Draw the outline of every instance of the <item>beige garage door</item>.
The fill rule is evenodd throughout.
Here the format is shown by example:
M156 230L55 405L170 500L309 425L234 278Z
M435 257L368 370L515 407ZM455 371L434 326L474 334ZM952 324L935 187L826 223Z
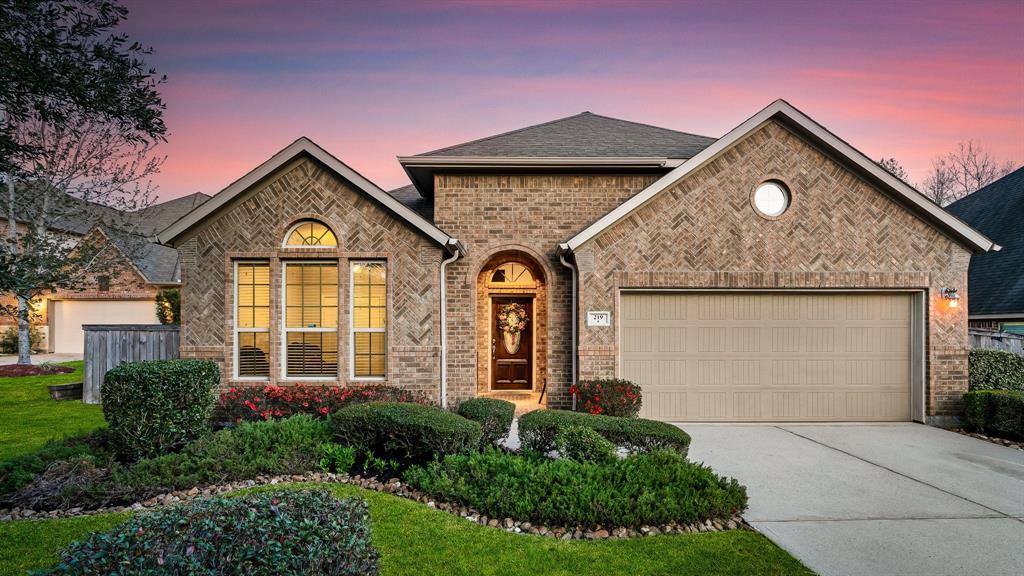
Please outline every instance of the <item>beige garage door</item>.
M643 386L643 416L664 420L687 421L899 421L911 418L911 295L894 293L846 294L784 293L624 293L621 298L621 376Z
M155 300L51 300L48 320L50 328L49 341L51 350L56 353L82 353L84 348L84 332L81 325L88 324L155 324L159 322L156 316Z

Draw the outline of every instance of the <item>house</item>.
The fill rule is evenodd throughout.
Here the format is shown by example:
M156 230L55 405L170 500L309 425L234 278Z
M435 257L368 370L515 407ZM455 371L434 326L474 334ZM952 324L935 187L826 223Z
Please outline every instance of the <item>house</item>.
M676 421L951 421L967 388L967 315L943 294L955 287L964 298L970 255L993 249L994 242L935 205L795 108L780 99L718 139L586 113L422 154L398 157L413 185L387 193L307 138L300 138L161 233L159 238L180 252L182 288L181 356L216 360L223 367L223 385L384 382L424 392L448 406L475 396L493 396L558 407L570 406L573 380L620 377L637 381L644 390L643 416Z
M36 316L36 325L45 327L45 343L41 348L49 352L78 354L83 351L84 341L83 324L152 324L157 322L155 297L160 289L177 287L179 283L178 255L175 249L152 241L156 234L210 197L198 193L154 205L132 212L125 212L100 204L84 201L71 196L60 196L50 229L76 243L86 239L98 247L98 253L83 285L73 290L60 290L32 303ZM17 225L23 233L27 222L31 219L32 206L22 206ZM0 320L0 331L16 326L14 318L3 316ZM3 295L3 300L13 302L13 296ZM5 222L0 228L6 234Z
M950 205L946 209L1003 246L1001 250L975 254L971 259L968 284L971 296L968 308L969 327L997 331L1024 334L1024 213L1024 166Z

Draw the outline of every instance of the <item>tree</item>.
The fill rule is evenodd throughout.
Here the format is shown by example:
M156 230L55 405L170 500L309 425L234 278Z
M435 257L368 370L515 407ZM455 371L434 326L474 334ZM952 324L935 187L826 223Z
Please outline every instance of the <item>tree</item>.
M934 160L932 170L924 182L924 189L927 196L940 205L946 205L970 194L1013 171L1014 167L1012 161L999 162L977 142L969 140L959 143L956 150Z
M0 241L0 292L16 296L15 310L3 310L17 317L19 337L19 363L30 363L29 331L32 299L55 289L74 287L85 271L105 265L102 247L88 238L76 243L64 231L62 223L121 230L124 222L113 222L122 211L147 205L150 189L146 179L157 171L163 159L152 158L152 147L164 139L163 104L156 87L163 82L142 60L151 50L112 32L127 16L127 9L112 0L0 0L0 171L7 193L3 203L7 232Z
M887 171L901 180L905 182L909 182L909 176L900 163L894 158L883 158L879 160L878 164Z
M180 324L180 291L174 288L160 290L156 296L156 308L158 318L161 324Z

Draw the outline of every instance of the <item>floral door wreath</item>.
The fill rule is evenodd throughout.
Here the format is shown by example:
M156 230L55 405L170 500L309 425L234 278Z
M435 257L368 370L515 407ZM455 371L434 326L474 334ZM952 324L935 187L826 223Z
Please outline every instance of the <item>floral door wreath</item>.
M500 306L498 310L497 322L500 330L511 336L517 335L525 329L528 319L525 307L521 304L517 303L508 303Z

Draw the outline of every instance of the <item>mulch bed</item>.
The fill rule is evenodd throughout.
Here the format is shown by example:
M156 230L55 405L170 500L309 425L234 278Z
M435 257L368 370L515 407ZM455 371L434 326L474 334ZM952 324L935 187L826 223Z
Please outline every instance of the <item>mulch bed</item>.
M34 365L30 364L10 364L0 366L0 377L10 377L31 376L61 374L74 372L74 369L70 367L47 364Z

